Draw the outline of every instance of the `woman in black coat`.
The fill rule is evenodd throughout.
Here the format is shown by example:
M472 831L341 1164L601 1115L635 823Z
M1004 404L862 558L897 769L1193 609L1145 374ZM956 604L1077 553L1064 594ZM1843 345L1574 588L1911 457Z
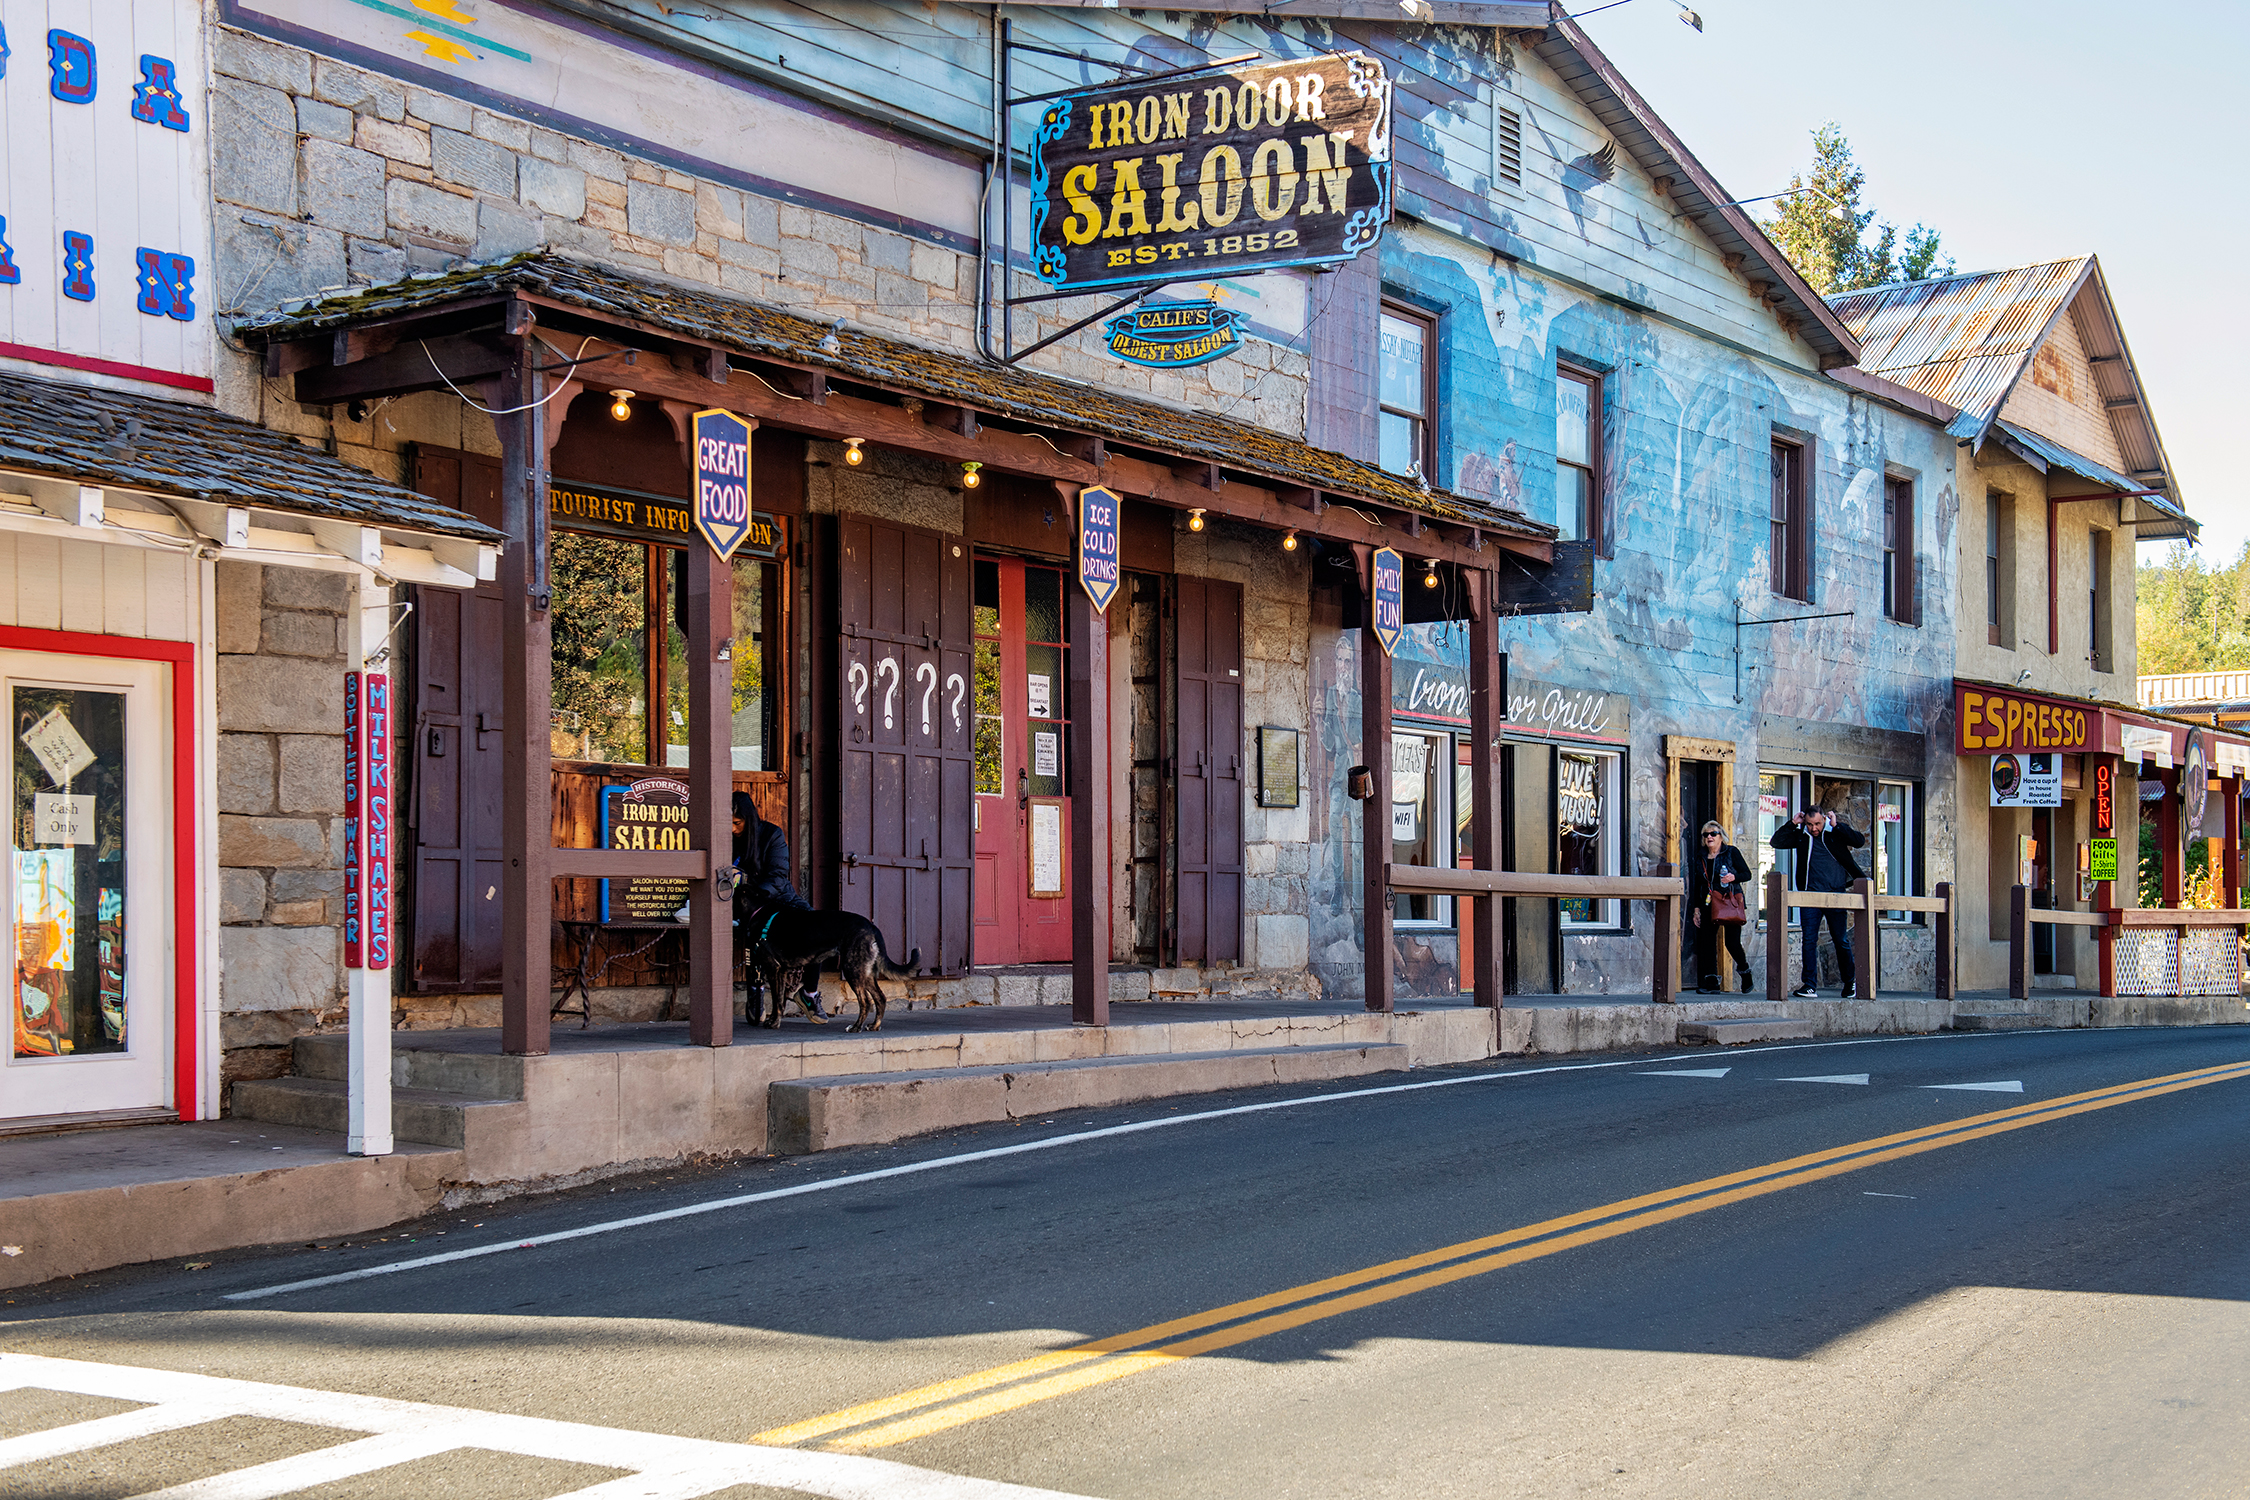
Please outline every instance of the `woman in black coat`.
M1689 862L1689 915L1695 929L1701 992L1716 993L1720 990L1717 959L1718 942L1722 934L1745 994L1752 990L1751 968L1742 946L1742 923L1716 921L1711 912L1712 896L1722 892L1742 894L1746 909L1751 898L1752 872L1739 849L1725 841L1724 832L1716 822L1705 822L1700 836L1701 853Z

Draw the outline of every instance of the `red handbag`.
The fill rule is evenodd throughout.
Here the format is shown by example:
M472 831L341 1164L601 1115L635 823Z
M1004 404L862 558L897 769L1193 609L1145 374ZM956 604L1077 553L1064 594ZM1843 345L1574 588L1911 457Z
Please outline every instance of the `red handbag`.
M1748 916L1746 897L1738 886L1714 890L1710 897L1710 906L1713 919L1720 924L1739 925L1746 923Z

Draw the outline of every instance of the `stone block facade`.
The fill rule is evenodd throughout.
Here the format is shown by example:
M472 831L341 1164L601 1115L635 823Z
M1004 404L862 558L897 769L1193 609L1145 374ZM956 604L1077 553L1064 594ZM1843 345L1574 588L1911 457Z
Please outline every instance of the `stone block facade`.
M342 1025L345 1018L341 953L344 762L343 685L356 583L346 574L223 561L216 566L218 749L218 850L221 873L220 994L224 1082L286 1073L292 1036Z

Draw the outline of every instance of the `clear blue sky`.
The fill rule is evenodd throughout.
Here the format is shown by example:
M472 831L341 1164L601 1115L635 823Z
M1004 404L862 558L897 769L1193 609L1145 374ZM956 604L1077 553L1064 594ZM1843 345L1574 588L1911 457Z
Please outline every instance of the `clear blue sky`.
M1810 132L1829 119L1841 124L1868 179L1862 203L1904 227L1920 221L1939 229L1959 270L1979 270L2098 253L2183 497L2202 527L2205 564L2228 561L2250 540L2250 515L2231 442L2250 416L2249 171L2242 164L2250 113L2250 0L2047 0L1899 0L1886 4L1814 0L1690 0L1705 24L1701 35L1680 22L1675 0L1633 0L1581 24L1728 190L1739 199L1777 191L1810 161Z

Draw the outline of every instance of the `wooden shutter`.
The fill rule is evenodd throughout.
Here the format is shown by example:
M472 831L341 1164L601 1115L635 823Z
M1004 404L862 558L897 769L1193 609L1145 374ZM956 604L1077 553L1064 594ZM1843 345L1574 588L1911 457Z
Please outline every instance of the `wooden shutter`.
M836 890L840 907L868 917L882 929L895 962L918 948L925 971L956 975L968 969L971 931L972 773L971 565L963 539L848 515L838 521L838 818Z
M1177 734L1177 863L1176 962L1209 963L1240 960L1244 881L1243 855L1242 592L1240 584L1182 576L1176 580Z
M465 590L424 586L414 590L412 701L405 706L410 738L398 761L410 769L405 808L409 840L407 883L409 985L420 993L494 990L501 981L502 688L500 674L501 595L496 581ZM413 487L421 493L498 526L500 469L497 459L451 450L416 447L412 462Z

